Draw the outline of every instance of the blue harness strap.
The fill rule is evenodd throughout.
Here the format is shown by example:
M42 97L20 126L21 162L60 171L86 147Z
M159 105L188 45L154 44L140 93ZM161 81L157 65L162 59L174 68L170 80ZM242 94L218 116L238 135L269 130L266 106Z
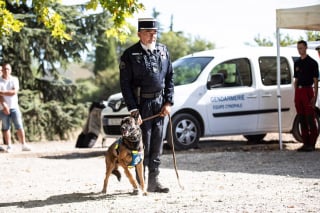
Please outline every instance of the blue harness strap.
M128 166L129 167L133 167L140 163L142 161L144 154L143 155L143 150L141 151L135 150L131 150L132 161L131 162ZM115 149L118 155L119 155L119 145L123 142L121 136L116 142L116 144Z
M130 165L129 166L129 167L133 167L137 165L139 163L140 163L143 158L143 153L142 151L138 151L134 150L131 152L132 156L132 160Z

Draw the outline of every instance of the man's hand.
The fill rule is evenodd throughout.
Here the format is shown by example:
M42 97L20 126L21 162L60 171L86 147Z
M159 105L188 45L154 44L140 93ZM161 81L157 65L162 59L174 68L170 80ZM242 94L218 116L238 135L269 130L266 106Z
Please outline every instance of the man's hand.
M310 102L310 105L314 108L315 108L316 102L316 97L313 97Z
M165 104L164 104L161 110L160 115L162 117L164 117L170 114L171 112L171 104L167 103Z
M135 118L136 122L137 120L138 125L141 125L143 122L141 116L139 112L139 110L134 110L136 111L132 111L130 114L131 117Z
M7 104L3 102L2 105L4 114L9 115L10 114L10 110Z

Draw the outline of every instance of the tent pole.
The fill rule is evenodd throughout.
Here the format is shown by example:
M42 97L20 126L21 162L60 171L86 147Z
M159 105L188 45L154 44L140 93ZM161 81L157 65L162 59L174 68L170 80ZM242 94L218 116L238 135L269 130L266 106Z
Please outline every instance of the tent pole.
M282 138L282 124L281 107L281 92L280 87L281 81L280 64L280 34L278 26L276 29L277 51L277 90L278 108L278 122L279 140L279 147L281 151L283 149Z

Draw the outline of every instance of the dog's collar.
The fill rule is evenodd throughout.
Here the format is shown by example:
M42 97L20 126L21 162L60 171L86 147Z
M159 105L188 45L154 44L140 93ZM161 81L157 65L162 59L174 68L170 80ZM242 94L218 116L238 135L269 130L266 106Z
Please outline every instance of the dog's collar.
M128 149L132 151L135 151L133 150L137 151L141 150L140 141L141 140L130 140L130 138L122 137L121 136L122 140L122 144Z

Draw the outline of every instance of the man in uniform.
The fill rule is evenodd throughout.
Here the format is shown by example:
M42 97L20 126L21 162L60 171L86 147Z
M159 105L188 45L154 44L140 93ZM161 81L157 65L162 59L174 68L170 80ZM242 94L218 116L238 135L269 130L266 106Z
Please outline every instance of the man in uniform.
M171 108L173 101L174 86L173 79L173 70L169 53L165 45L156 42L157 36L157 20L150 18L138 19L138 30L139 42L125 50L120 61L120 84L122 93L128 109L132 116L138 118L141 125L142 133L142 138L144 146L144 167L148 167L148 184L147 191L152 192L169 193L169 188L163 186L159 181L159 177L160 155L162 154L163 140L162 141L164 117L170 114ZM142 119L159 114L159 117L142 122Z
M317 62L308 55L307 54L307 42L303 40L297 42L297 47L300 57L294 64L294 74L295 100L295 104L296 110L300 120L301 127L301 131L303 142L303 146L297 150L300 151L314 151L318 135L318 128L316 123L315 112L315 105L317 100L318 92L318 84L319 70Z

